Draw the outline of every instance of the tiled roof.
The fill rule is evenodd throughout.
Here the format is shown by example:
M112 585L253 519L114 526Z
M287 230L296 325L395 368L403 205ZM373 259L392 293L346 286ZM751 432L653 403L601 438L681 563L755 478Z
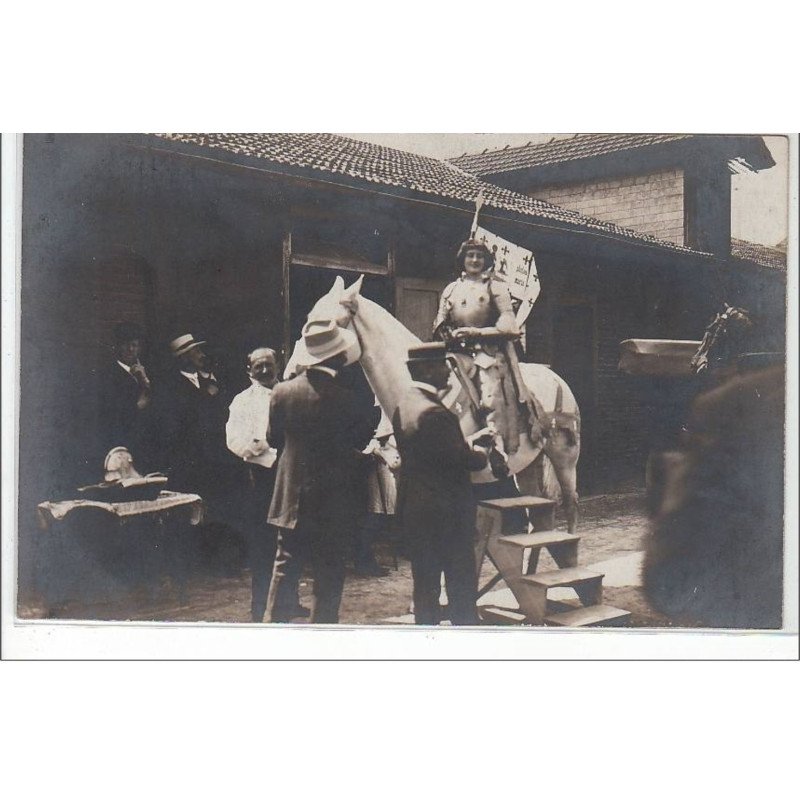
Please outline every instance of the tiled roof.
M731 255L737 258L747 260L768 268L786 270L787 256L785 251L778 248L767 246L738 239L731 238Z
M568 138L553 138L547 142L529 143L524 146L484 152L479 154L466 154L450 161L463 169L480 177L595 158L622 151L628 151L670 144L694 139L705 144L712 142L723 151L731 162L729 166L732 172L773 167L774 162L761 137L752 135L645 134L618 133L614 134L576 134Z
M573 229L594 232L675 251L694 252L690 249L606 222L586 217L575 212L486 182L445 161L332 134L302 133L181 134L154 134L173 142L224 151L248 159L259 159L288 168L297 168L346 177L367 184L378 184L473 204L481 192L486 206L565 225Z
M691 134L577 134L568 138L554 138L547 142L533 143L524 146L484 152L479 154L467 154L451 160L452 163L471 173L482 176L587 158L592 158L610 153L661 144L693 138Z

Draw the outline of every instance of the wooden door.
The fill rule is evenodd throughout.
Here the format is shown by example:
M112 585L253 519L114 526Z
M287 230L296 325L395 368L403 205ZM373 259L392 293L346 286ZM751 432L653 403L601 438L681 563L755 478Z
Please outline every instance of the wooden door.
M441 280L402 278L398 277L396 281L396 316L408 329L423 341L430 341L434 321L438 308L440 294L446 283Z

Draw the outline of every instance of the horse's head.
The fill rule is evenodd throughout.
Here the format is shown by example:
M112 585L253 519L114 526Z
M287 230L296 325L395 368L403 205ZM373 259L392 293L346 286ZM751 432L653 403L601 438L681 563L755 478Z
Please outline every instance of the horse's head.
M340 327L350 327L353 317L357 310L361 286L363 282L363 275L359 277L350 287L345 288L342 276L337 276L330 291L318 300L307 316L307 321L326 320L335 320Z
M332 287L329 292L318 300L307 315L306 322L322 320L334 320L340 327L352 329L353 318L357 310L363 275L349 287L345 288L342 276L337 276ZM301 337L296 343L284 371L284 379L290 378L298 373L298 357L303 355L305 351L305 346ZM358 359L362 355L359 348Z
M698 375L713 366L723 366L729 363L745 349L753 323L747 310L724 303L707 328L700 347L689 364Z

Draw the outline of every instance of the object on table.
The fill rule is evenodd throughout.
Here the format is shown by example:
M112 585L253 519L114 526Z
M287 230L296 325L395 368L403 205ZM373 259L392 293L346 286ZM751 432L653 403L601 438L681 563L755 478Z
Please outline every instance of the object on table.
M130 502L142 500L155 500L166 486L168 478L160 473L153 473L143 476L136 471L131 453L124 447L114 447L106 456L104 463L105 480L97 484L77 488L81 496L93 500L109 503Z

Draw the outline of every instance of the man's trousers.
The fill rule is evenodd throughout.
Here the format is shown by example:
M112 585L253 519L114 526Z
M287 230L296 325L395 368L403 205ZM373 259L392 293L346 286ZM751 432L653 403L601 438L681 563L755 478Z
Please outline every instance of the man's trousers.
M317 519L300 519L295 529L279 529L278 544L269 595L266 618L270 622L287 622L291 620L297 605L297 588L306 565L310 563L313 577L313 598L309 623L325 624L337 623L344 582L346 557L349 551L352 528L343 529L324 524Z
M476 610L477 590L477 573L475 561L474 537L471 527L463 531L445 533L429 530L426 536L417 536L409 545L414 587L413 591L415 623L421 625L438 625L442 617L439 600L442 574L444 574L448 601L448 617L453 625L475 625L479 623Z
M244 516L243 525L247 545L249 566L251 573L251 620L258 623L263 620L267 604L269 585L276 553L278 531L267 523L267 516L274 488L275 470L262 467L258 465L247 465L247 484L243 507ZM297 606L296 593L293 608Z

